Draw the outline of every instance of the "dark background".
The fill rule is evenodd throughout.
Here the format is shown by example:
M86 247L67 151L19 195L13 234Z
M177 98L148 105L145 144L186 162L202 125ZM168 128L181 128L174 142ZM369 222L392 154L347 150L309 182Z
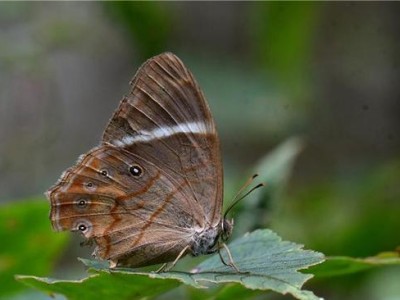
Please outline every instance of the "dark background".
M113 2L11 3L2 2L0 9L0 204L42 194L77 157L97 144L104 128L121 98L129 89L128 83L141 63L148 58L165 51L171 51L178 55L193 72L209 101L220 135L223 151L227 202L250 174L253 167L261 157L289 138L296 136L303 140L304 149L297 159L290 180L280 198L280 211L267 223L283 237L329 255L347 255L363 257L394 249L399 245L400 209L400 86L399 82L400 68L400 7L398 3L263 3L219 2L117 3ZM398 269L387 268L334 280L313 283L317 293L332 299L387 299L400 296Z

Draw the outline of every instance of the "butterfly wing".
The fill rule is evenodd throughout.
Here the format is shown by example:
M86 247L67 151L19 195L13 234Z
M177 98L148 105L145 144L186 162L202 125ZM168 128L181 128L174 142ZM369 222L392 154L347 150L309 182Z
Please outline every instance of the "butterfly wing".
M129 95L125 97L106 128L103 137L103 142L124 148L133 153L137 153L153 162L162 169L169 169L192 184L192 192L196 201L205 211L201 216L213 223L220 220L222 201L222 167L220 155L219 142L213 118L204 96L190 71L186 68L179 58L170 53L164 53L149 60L141 67L131 83L133 87ZM201 180L202 184L194 184Z
M192 242L194 234L210 227L217 227L221 221L222 191L222 170L219 149L219 144L214 122L205 99L193 77L180 60L172 54L164 53L151 59L142 66L132 81L132 90L121 102L105 130L101 145L82 157L75 166L65 172L58 183L47 193L52 205L51 217L54 228L58 230L79 230L88 238L93 240L97 245L95 251L98 257L133 266L139 266L174 260L182 250Z

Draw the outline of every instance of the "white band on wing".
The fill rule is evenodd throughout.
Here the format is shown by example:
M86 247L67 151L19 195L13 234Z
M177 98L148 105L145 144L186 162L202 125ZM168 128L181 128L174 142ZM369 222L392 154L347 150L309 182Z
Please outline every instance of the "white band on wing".
M145 142L157 139L169 137L176 134L183 133L208 134L208 131L206 126L203 122L200 121L196 122L183 123L172 126L158 127L150 131L143 130L138 132L135 136L129 135L124 136L121 140L113 140L112 142L115 146L122 147L131 145L137 142Z

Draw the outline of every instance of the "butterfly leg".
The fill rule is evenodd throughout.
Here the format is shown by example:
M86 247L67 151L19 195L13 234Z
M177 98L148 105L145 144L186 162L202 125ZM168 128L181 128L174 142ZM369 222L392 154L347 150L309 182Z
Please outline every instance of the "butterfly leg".
M225 243L222 243L222 247L226 250L229 260L228 264L227 261L226 263L221 254L220 248L221 250L221 246L218 247L218 253L222 263L227 266L229 266L234 269L235 269L236 272L241 273L237 266L235 264L233 260L233 258L230 251L228 247Z
M109 262L109 268L112 269L113 269L117 267L117 263L119 262L112 260Z
M155 273L159 273L163 272L166 268L168 264L169 263L164 263L160 268L155 271Z
M189 248L190 247L188 244L187 246L183 248L183 249L178 255L175 260L171 263L171 265L167 267L168 264L166 263L161 266L156 272L157 273L163 272L167 272L171 270L176 264L178 261L185 253Z

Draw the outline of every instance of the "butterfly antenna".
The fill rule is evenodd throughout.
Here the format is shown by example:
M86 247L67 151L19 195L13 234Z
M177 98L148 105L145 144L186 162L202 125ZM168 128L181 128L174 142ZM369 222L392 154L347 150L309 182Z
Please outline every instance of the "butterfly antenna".
M239 202L246 197L255 190L265 185L262 183L261 183L256 186L252 188L242 196L239 195L253 182L253 181L258 175L259 174L254 174L253 176L249 178L239 190L234 197L231 204L230 205L227 209L224 214L224 219L225 219L230 210Z

